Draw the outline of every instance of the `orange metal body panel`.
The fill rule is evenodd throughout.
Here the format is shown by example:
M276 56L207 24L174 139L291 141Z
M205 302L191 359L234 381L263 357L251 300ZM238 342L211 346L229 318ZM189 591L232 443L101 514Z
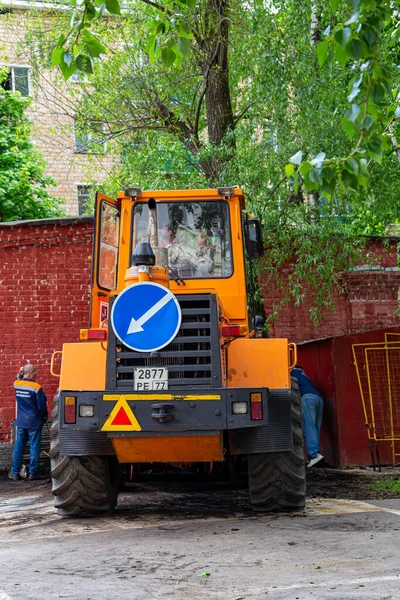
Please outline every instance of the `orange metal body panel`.
M183 437L178 436L146 437L135 438L127 437L115 437L111 438L119 463L154 462L180 463L181 462L200 462L223 461L222 435L204 436L194 436L188 435Z
M106 376L106 344L99 342L64 343L63 348L60 379L60 390L92 391L96 390L105 390Z
M237 338L228 346L227 357L227 387L268 387L272 389L290 389L289 356L288 339Z

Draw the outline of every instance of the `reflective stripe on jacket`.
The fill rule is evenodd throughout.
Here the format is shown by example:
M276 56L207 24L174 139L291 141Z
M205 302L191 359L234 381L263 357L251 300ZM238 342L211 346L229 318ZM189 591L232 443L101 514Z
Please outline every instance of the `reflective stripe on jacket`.
M47 407L47 400L44 392L40 384L31 379L25 378L14 381L14 388L16 392L17 414L16 425L30 429L41 429L48 416Z

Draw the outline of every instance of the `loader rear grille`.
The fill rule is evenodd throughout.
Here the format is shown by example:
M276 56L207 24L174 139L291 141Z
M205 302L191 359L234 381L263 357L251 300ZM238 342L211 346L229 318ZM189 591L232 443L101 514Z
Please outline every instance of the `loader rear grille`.
M108 366L108 388L115 389L133 389L133 368L138 367L168 367L169 377L169 389L176 389L184 386L197 387L219 387L221 383L221 373L216 295L202 294L200 295L177 295L182 313L182 322L177 337L168 346L154 353L140 353L128 348L110 332ZM115 357L111 359L111 352Z

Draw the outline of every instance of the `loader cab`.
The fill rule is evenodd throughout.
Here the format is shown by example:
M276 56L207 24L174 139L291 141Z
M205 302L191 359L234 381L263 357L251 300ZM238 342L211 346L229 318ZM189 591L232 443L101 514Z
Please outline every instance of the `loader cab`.
M167 268L167 285L174 294L195 294L212 293L217 295L224 318L241 326L248 327L245 257L245 247L249 256L259 256L262 248L259 224L244 217L244 197L240 188L226 188L209 190L143 191L136 189L123 191L116 200L97 194L96 204L91 327L107 326L109 297L117 295L133 281L126 274L134 267L132 258L138 243L149 243L156 256L156 263Z

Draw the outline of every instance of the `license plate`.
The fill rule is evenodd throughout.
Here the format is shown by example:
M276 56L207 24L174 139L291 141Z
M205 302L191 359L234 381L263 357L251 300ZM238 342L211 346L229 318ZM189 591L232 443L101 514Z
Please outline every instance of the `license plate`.
M134 390L143 391L168 390L168 368L156 368L134 368Z

